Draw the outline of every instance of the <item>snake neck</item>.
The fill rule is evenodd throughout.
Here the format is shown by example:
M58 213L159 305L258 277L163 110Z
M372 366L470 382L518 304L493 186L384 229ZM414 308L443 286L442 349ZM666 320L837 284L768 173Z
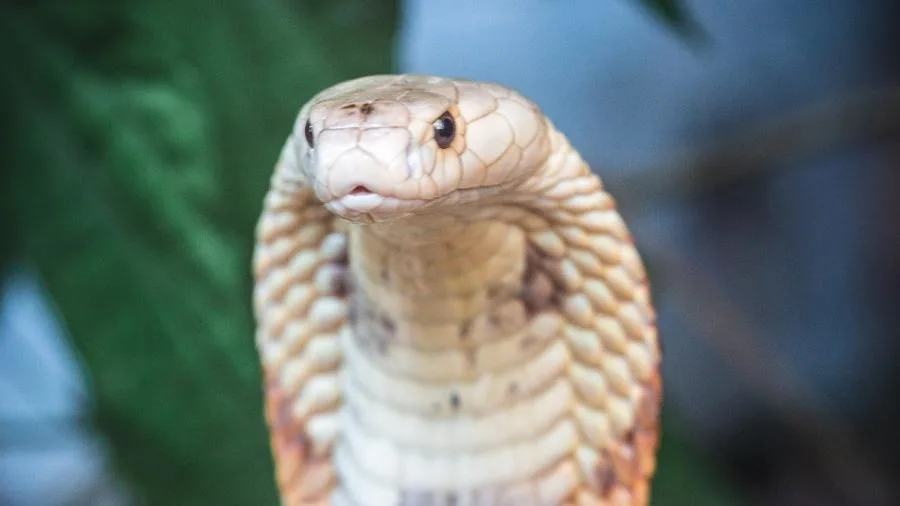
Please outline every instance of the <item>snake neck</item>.
M350 269L353 285L367 304L377 302L393 319L414 322L445 323L461 323L486 310L489 304L489 291L497 291L514 285L515 278L523 269L524 234L514 226L498 221L447 222L421 228L414 226L353 226L350 231ZM429 332L423 331L406 336L407 344L428 346Z
M576 497L596 503L646 504L646 478L652 471L659 388L656 337L642 265L611 198L563 136L550 129L545 163L529 177L510 184L510 191L466 209L381 224L337 224L340 233L323 236L333 223L321 205L307 205L301 212L312 225L295 242L324 237L313 253L298 254L288 270L324 295L311 304L304 288L287 291L285 307L273 305L269 296L288 289L277 279L260 283L258 308L270 318L261 325L261 337L274 352L265 354L269 369L287 378L267 395L283 483L303 473L302 487L354 498L358 504L562 504ZM294 243L277 249L277 241L261 251L256 271L262 276ZM286 342L302 340L308 350L291 366L276 365ZM273 236L297 220L277 220L273 215L260 230L261 237ZM289 212L297 206L273 192L269 206ZM310 316L299 324L284 324L302 305ZM296 444L298 431L320 445ZM328 260L313 274L305 265ZM298 457L305 466L297 473Z
M351 273L361 289L398 302L397 317L432 321L436 319L463 320L489 309L489 299L498 292L509 292L516 278L524 275L529 251L529 232L554 227L552 221L566 199L564 193L578 192L578 181L592 189L599 181L563 135L547 120L547 157L539 169L524 179L510 183L508 190L480 201L461 205L444 211L373 224L352 224L349 228ZM441 308L432 308L433 301L440 301ZM456 302L448 307L444 303L449 300Z
M545 300L534 300L529 282L536 269L553 269L552 263L543 260L541 233L552 229L566 200L565 193L578 193L580 184L591 188L600 183L565 137L548 124L548 155L543 165L529 177L515 183L507 193L445 213L416 216L384 223L349 225L349 275L355 288L354 309L378 306L387 319L410 322L427 322L430 327L422 327L402 337L402 344L427 348L461 343L435 336L434 325L454 325L462 329L476 319L485 317L509 300L516 300L531 313L536 307L547 305ZM549 299L556 288L542 286L536 289L544 295L538 299ZM527 320L531 315L519 315L514 320ZM471 347L478 343L462 343Z
M348 326L342 334L343 385L342 438L335 457L346 481L367 489L359 497L372 497L380 489L387 504L451 503L562 504L562 497L572 496L579 479L572 459L580 440L573 412L576 396L567 372L573 361L568 341L565 302L582 277L566 254L568 240L588 241L588 231L577 222L583 211L608 202L596 190L599 183L561 136L551 136L546 165L505 194L457 213L381 224L349 226ZM379 489L378 482L391 484Z

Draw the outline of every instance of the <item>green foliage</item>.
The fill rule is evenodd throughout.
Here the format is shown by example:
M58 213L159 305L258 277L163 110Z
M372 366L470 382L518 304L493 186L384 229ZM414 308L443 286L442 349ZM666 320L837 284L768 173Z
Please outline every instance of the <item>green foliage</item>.
M346 0L329 9L284 2L92 2L40 2L2 7L2 50L9 70L0 79L10 112L4 115L7 162L2 185L4 256L22 255L36 263L89 370L96 394L97 422L112 443L118 463L147 503L165 505L263 505L276 503L260 395L259 370L253 343L249 269L254 225L275 159L301 103L321 88L347 77L389 70L395 13L393 4Z
M681 1L679 0L639 0L642 4L650 9L662 18L666 22L674 26L678 26L683 24L687 18L687 13Z
M681 36L685 41L694 44L706 42L708 37L706 33L692 16L690 11L685 7L683 0L636 0L662 20L664 24Z
M5 3L0 7L0 50L7 67L0 80L5 105L3 151L7 157L0 186L2 261L21 255L36 264L89 371L96 399L96 422L112 444L118 467L135 487L143 503L154 505L272 505L277 503L261 399L258 362L253 343L250 265L254 226L275 160L300 105L318 90L342 79L390 70L396 8L393 3L358 0L299 2L260 0L249 2L175 2L82 0ZM701 504L723 504L702 463L676 435L665 432L656 504L694 504L703 493L714 494Z

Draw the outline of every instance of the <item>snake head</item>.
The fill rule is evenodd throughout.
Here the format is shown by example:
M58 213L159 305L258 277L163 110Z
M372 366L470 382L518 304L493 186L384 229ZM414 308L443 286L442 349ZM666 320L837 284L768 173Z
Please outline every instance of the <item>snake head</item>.
M418 75L380 75L360 78L337 84L320 92L304 105L297 118L292 135L294 154L301 177L313 186L316 197L333 213L351 221L378 222L450 208L460 210L514 193L509 190L536 173L543 165L550 151L549 126L538 107L514 91L496 84Z

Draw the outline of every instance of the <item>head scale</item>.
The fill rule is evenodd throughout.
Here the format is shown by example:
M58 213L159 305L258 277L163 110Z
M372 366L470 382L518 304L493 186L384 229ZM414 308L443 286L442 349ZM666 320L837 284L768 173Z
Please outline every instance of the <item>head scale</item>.
M379 221L500 197L540 169L549 154L548 125L536 105L511 90L495 84L415 75L384 75L360 78L337 84L317 94L301 110L294 127L293 148L302 178L311 183L318 198L334 213L351 220L364 222Z

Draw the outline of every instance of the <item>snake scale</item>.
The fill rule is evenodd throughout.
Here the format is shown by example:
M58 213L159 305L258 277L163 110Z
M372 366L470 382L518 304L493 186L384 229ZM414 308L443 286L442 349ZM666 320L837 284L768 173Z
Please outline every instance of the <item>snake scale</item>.
M631 234L599 178L536 104L512 89L492 83L418 75L373 75L338 83L318 93L302 107L277 162L256 230L253 265L256 342L262 364L267 424L283 505L419 506L530 505L647 505L655 468L661 403L660 349L647 275Z

